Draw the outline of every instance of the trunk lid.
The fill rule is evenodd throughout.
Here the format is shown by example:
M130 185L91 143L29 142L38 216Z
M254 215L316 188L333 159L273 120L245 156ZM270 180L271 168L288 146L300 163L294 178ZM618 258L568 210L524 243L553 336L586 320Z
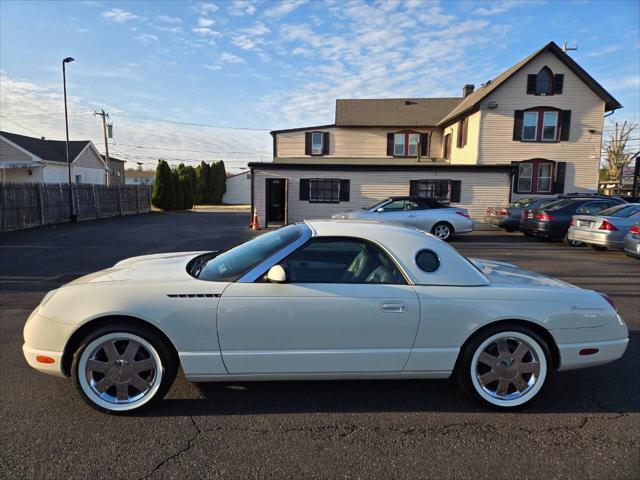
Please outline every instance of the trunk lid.
M469 260L488 278L491 284L500 285L516 285L541 287L545 286L550 287L562 287L579 288L564 281L520 268L510 263L492 260L470 258Z

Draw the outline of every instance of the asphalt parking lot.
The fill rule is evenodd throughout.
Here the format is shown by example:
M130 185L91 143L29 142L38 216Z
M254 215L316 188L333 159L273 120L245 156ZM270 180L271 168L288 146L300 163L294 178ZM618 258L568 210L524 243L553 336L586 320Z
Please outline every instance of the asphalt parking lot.
M502 260L612 295L631 330L631 343L623 359L603 367L556 374L533 405L517 413L499 413L482 410L448 381L386 381L286 382L192 385L179 376L167 399L148 414L132 417L111 417L88 408L75 393L70 382L37 373L26 365L21 352L23 323L47 291L80 275L113 265L117 261L130 256L160 252L225 248L251 237L246 213L154 213L0 234L0 380L2 400L2 431L0 435L0 478L74 479L79 478L139 479L236 478L555 478L640 479L640 263L619 252L597 252L524 238L518 234L483 232L461 237L452 244L467 256Z

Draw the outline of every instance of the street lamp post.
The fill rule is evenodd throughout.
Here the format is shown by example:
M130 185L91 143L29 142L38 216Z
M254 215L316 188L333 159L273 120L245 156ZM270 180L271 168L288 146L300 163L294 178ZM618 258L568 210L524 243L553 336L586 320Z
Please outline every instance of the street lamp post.
M74 58L70 57L65 57L62 62L63 78L64 101L65 115L66 141L66 157L68 173L69 195L70 220L72 223L77 221L77 216L74 207L72 187L71 164L69 152L69 136L68 117L67 104L66 81L66 64L74 61Z

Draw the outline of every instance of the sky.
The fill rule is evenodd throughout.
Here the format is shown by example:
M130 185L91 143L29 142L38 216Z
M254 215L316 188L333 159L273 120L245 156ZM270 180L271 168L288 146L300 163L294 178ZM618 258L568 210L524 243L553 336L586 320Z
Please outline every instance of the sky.
M607 120L637 122L640 117L640 1L496 0L491 1L385 0L216 0L207 2L134 1L1 1L0 6L0 129L27 135L64 140L64 113L61 60L69 55L76 60L67 67L71 140L91 139L103 153L102 121L92 113L102 108L109 113L114 131L109 154L152 169L160 157L172 163L224 160L228 170L237 171L251 161L272 161L272 141L269 130L334 123L335 98L372 98L460 96L464 83L482 84L550 41L579 48L569 54L625 106Z

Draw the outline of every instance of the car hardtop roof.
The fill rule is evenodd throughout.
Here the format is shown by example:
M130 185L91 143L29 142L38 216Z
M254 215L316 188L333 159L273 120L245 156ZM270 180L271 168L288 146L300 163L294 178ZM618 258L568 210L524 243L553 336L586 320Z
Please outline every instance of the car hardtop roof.
M391 196L387 197L387 199L394 200L403 200L422 201L431 201L439 203L437 199L431 198L417 196L413 196L409 195L407 196Z

